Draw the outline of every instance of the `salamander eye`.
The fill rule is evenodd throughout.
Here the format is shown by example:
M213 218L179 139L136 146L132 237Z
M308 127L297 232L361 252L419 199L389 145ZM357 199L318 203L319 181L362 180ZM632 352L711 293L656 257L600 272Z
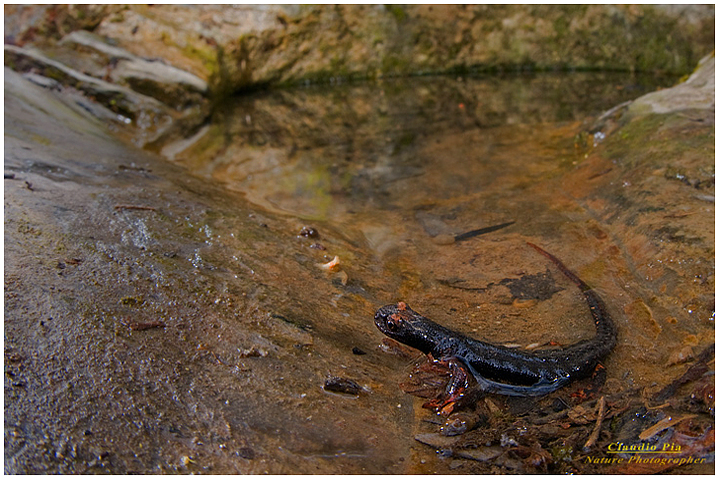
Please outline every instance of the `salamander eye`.
M403 319L397 314L392 314L387 318L386 323L387 329L391 332L396 332L400 331Z

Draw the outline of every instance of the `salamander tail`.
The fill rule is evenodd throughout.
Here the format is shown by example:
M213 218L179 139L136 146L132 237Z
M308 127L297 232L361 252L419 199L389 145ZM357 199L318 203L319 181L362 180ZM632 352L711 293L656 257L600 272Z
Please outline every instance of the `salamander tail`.
M530 242L525 242L530 246L549 259L556 265L559 270L571 280L584 292L591 289L588 285L567 268L560 260L551 254L540 247Z

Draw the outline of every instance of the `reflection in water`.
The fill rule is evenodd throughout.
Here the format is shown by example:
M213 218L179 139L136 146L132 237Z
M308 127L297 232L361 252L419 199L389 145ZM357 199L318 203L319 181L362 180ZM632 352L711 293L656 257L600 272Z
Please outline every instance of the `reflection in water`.
M221 110L194 145L174 157L193 172L213 178L263 208L308 220L328 222L349 238L381 253L400 240L423 232L429 236L452 235L512 220L520 222L537 214L534 200L523 206L526 186L571 164L577 154L571 138L581 122L657 86L657 78L648 83L622 74L546 74L497 78L423 78L334 87L316 87L274 92L241 98Z
M251 201L268 209L277 210L305 218L328 220L337 223L356 223L355 215L375 210L411 209L433 197L448 198L471 194L497 181L497 176L509 167L498 153L518 141L534 143L540 149L547 138L537 138L536 126L553 125L584 120L630 98L634 98L656 86L639 84L637 79L622 75L579 74L573 75L548 74L503 78L422 78L410 80L391 80L370 84L304 88L241 98L218 112L209 129L193 148L177 155L175 160L188 165L192 171L213 177L232 189L245 193ZM443 141L449 137L463 134L474 136L475 143L458 139L457 151ZM535 159L527 157L514 159L519 166ZM431 147L442 143L441 153Z

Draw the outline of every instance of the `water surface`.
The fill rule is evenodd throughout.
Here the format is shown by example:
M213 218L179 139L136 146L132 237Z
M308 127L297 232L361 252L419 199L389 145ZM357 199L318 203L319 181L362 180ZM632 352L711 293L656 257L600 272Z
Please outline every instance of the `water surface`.
M318 86L265 93L239 98L225 106L182 150L170 145L164 153L193 172L240 194L261 210L284 217L295 227L296 250L277 249L277 260L312 269L338 255L343 273L319 277L338 292L330 298L318 298L316 283L288 275L284 280L295 302L286 309L306 321L314 336L340 348L338 362L350 376L371 377L375 389L389 395L408 374L408 362L376 349L382 338L372 324L372 311L384 304L401 300L438 322L478 338L521 347L552 344L567 345L593 336L593 327L579 291L524 242L532 241L559 257L607 300L620 332L619 346L607 362L609 385L617 391L637 385L665 384L669 373L655 367L692 335L703 344L712 340L711 307L706 304L690 317L657 287L644 284L635 264L628 263L627 244L635 240L611 230L579 191L594 188L606 171L593 171L584 161L604 139L603 123L596 120L609 109L673 81L667 78L642 78L625 75L577 73L468 78L421 78L362 84ZM407 402L413 399L398 392L402 405L387 404L381 422L397 444L409 445L412 456L386 460L401 472L447 472L451 464L437 459L432 449L412 443L408 429L421 433L427 415L415 400L412 420ZM529 275L547 275L557 287L550 298L522 299L507 284ZM347 409L346 425L362 438L368 423L357 423L354 418L383 408L377 397ZM451 241L458 233L513 221L504 229L460 242ZM371 462L395 451L370 448L361 441L354 454ZM365 364L349 354L352 345L374 351ZM313 238L300 235L302 226L311 226L321 234ZM616 190L608 191L607 202L617 201Z

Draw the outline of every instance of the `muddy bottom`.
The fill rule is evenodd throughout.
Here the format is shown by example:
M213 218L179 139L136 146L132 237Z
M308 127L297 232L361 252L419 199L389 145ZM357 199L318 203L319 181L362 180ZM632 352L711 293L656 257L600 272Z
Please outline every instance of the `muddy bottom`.
M6 72L5 175L5 473L467 473L604 472L586 457L601 458L612 441L633 439L677 410L694 422L682 435L705 442L695 457L707 456L707 425L713 425L706 403L652 402L640 433L610 427L611 419L631 411L682 374L714 339L714 207L703 154L714 126L700 122L683 124L684 152L671 165L617 150L618 143L651 137L660 145L671 140L678 117L663 118L658 128L593 122L601 112L655 87L636 78L544 76L506 79L447 79L332 89L283 91L239 100L189 139L161 150L171 163L122 145L64 103L62 93L50 94ZM618 346L605 362L606 379L593 396L577 400L574 384L546 398L520 401L491 396L477 403L485 423L455 438L439 436L441 420L399 387L422 356L386 343L372 321L378 306L402 300L437 322L479 339L522 348L571 344L594 335L591 318L579 290L527 244L529 240L554 254L604 297L619 331ZM608 396L607 422L591 451L574 449L591 435L602 395ZM542 432L522 427L552 413L582 408L588 422L549 418ZM707 377L700 376L672 392L672 399L690 396ZM464 239L462 233L501 224L506 227ZM675 172L699 183L680 182Z

